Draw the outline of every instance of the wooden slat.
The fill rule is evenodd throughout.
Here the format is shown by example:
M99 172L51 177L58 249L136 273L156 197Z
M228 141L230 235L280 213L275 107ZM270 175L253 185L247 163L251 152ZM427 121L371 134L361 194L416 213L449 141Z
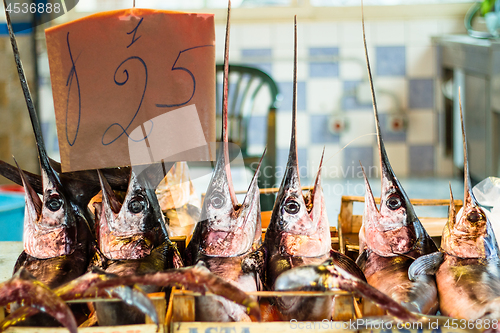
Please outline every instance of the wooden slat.
M195 297L191 295L181 295L175 294L170 306L172 307L172 322L195 322Z
M204 323L200 322L195 322L173 323L172 327L172 331L176 333L203 333L207 332L214 333L216 332L247 333L277 332L282 333L308 333L317 332L340 333L357 333L357 330L342 329L342 322L295 322L264 322L260 323L252 322L242 322L224 323L208 322Z
M354 313L355 315L354 307L354 303L353 305L354 300L352 295L348 295L344 296L336 296L334 300L334 304L333 319L335 321L349 321L350 319L354 319Z
M152 293L148 294L148 297L150 297L158 315L159 321L159 323L162 327L165 323L165 319L166 305L165 295L164 291L159 293ZM154 322L148 317L150 316L146 316L146 324L154 324Z
M413 206L449 206L451 200L447 199L409 199ZM364 202L366 197L362 196L342 196L342 201L351 202ZM457 209L461 208L462 204L462 200L454 200L455 204L458 208ZM380 205L380 197L374 198L376 203Z

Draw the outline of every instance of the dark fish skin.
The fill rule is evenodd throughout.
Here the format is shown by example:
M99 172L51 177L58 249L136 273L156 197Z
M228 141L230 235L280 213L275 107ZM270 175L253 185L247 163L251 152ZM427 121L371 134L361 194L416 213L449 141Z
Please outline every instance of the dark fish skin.
M384 293L374 288L364 281L354 276L336 265L332 259L329 259L320 265L306 266L297 267L281 274L276 281L276 290L285 291L301 290L304 291L324 291L341 290L355 293L371 300L388 312L391 315L401 320L407 321L418 320L418 317ZM314 298L311 297L310 305L314 306L318 305L313 302ZM313 313L316 313L322 309L311 308ZM326 307L322 310L328 310L331 315L331 309ZM320 320L320 318L316 318L311 320ZM328 316L328 311L323 314Z
M223 97L222 141L219 147L215 169L202 206L201 221L197 223L193 235L186 252L188 264L205 267L211 272L231 283L244 291L256 291L260 288L255 274L242 271L241 264L244 259L261 244L260 200L257 179L262 159L250 184L243 203L239 204L236 197L230 171L228 141L228 111L227 107L228 85L228 66L230 7L229 2L226 33L225 59ZM245 308L222 297L196 297L196 321L216 321L220 322L239 321L250 321L251 319Z
M415 213L409 199L391 167L380 133L380 126L370 66L366 44L363 14L363 38L377 132L377 138L381 163L381 178L382 185L380 210L377 207L367 178L364 174L366 184L365 209L362 226L359 233L360 253L357 263L364 273L369 284L391 297L411 311L427 314L435 314L438 308L437 287L434 279L429 276L424 276L412 282L408 276L408 270L414 259L433 252L438 249L423 227Z
M60 163L49 158L50 166L59 174L61 183L68 193L72 201L76 203L81 207L85 207L88 203L100 190L100 185L97 170L88 170L62 173ZM108 181L114 190L125 192L127 188L129 175L131 171L130 167L125 166L115 168L101 169L101 171ZM22 185L22 180L17 167L10 164L4 161L0 160L0 175L1 175L17 184ZM36 193L43 194L42 176L23 170L24 174Z
M0 284L0 305L4 306L12 302L21 302L38 310L46 313L54 318L70 330L71 333L77 333L77 325L74 317L71 311L64 301L60 298L41 282L36 280L27 270L22 268L9 280Z
M329 258L334 259L337 264L364 280L364 275L351 259L331 249L331 242L330 227L327 216L323 193L321 187L320 166L313 190L303 196L298 169L296 135L297 91L297 31L295 17L295 35L293 93L292 132L289 156L285 172L275 203L263 245L242 262L242 269L247 272L256 272L261 278L265 288L274 291L277 278L285 272L297 267L308 265L319 265ZM333 297L318 297L313 300L306 297L290 297L277 302L279 312L283 315L284 320L296 319L301 320L319 320L331 318L333 306Z
M444 228L442 238L440 251L418 258L410 267L409 274L414 279L435 274L440 300L440 310L442 314L456 318L468 320L479 320L483 323L487 320L500 320L500 262L498 245L490 222L472 193L468 166L467 147L464 123L461 103L460 103L464 156L464 204L461 210L456 214L453 197L450 187L450 207L448 221ZM489 331L500 332L500 327L495 328Z

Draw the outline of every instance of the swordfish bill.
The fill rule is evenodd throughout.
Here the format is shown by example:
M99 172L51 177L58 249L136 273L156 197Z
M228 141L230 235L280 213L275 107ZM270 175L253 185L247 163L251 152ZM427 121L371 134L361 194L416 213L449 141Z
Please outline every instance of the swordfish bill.
M255 174L251 181L246 195L241 205L237 201L231 176L229 156L228 135L228 83L229 69L228 65L229 51L230 1L229 1L226 31L224 68L223 91L222 127L221 138L215 169L207 190L201 213L201 221L197 223L191 240L187 249L188 264L199 266L204 266L214 274L247 292L257 291L259 287L255 274L243 272L240 264L249 254L260 246L261 233L260 200L257 179L262 161L261 159ZM196 299L196 320L225 322L230 321L248 321L252 320L244 307L221 297L200 297Z
M434 252L438 249L421 224L409 199L391 167L380 132L380 125L366 42L364 22L364 16L362 12L363 39L375 120L381 167L381 200L380 209L377 208L366 174L363 172L366 184L364 219L359 234L361 252L357 262L359 266L364 272L369 284L391 297L411 311L427 314L434 314L437 310L438 304L436 283L432 277L426 276L416 281L410 281L407 270L415 258Z
M499 248L490 222L485 213L476 200L472 191L468 164L467 143L461 101L460 110L463 140L464 160L464 197L463 206L458 213L455 213L454 201L450 186L450 205L448 221L443 231L440 251L418 258L411 266L409 272L413 280L423 276L435 275L440 298L440 311L444 315L467 320L479 320L483 323L487 322L494 323L500 321L500 269ZM491 326L489 331L500 332L499 326Z
M329 258L333 258L335 262L364 280L364 275L351 259L331 249L331 242L330 229L321 184L320 171L318 173L313 190L304 196L301 187L298 163L296 135L297 119L297 26L295 17L294 24L294 59L293 82L292 123L290 147L288 159L283 178L276 199L263 245L243 262L243 270L248 271L256 271L262 278L265 288L269 290L275 290L276 279L283 273L293 268L308 265L319 265ZM311 320L331 319L333 301L332 297L305 298L301 297L287 297L276 299L277 306L284 319Z

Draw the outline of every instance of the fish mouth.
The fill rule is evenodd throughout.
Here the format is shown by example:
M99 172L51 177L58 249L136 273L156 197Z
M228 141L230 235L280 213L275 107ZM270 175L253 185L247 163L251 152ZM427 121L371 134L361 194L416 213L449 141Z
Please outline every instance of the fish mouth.
M203 234L202 247L202 253L208 256L225 257L232 257L244 254L252 250L253 238L247 236L251 233L250 230L240 229L236 231L233 230L229 231L211 230Z
M108 233L100 238L100 248L102 252L108 259L115 260L140 259L149 256L154 247L154 241L155 237L150 233L138 234L127 236L117 236L112 233Z
M102 191L102 205L97 205L96 214L97 236L100 249L105 257L112 260L140 259L148 256L155 247L163 242L168 236L163 228L165 227L163 216L153 191L148 187L155 187L147 183L132 170L128 188L123 203L117 198L103 174L98 169L98 174Z
M281 236L280 246L281 246L283 252L291 256L310 257L315 257L319 254L325 254L330 250L330 246L329 242L325 242L321 237L304 235L302 234L295 234L284 232Z

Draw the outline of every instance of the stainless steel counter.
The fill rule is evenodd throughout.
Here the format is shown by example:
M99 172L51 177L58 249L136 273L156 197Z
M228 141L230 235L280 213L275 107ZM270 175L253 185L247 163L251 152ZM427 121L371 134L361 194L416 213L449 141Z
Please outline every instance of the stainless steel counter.
M462 142L460 124L458 98L458 91L460 87L468 141L470 173L473 178L480 180L490 176L499 176L500 138L500 40L491 40L477 39L463 35L437 37L433 39L438 49L438 64L441 68L441 80L443 84L449 83L453 85L451 96L445 92L441 107L444 114L444 123L442 129L447 139L447 150L452 152L455 165L459 168L463 168Z

